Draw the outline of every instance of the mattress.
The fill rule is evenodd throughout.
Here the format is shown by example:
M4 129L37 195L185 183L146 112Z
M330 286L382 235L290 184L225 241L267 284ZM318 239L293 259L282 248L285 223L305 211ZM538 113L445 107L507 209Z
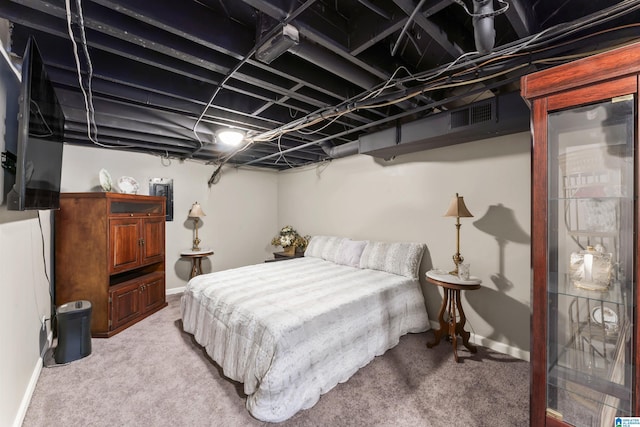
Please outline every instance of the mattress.
M386 272L341 265L318 258L305 257L289 260L248 266L194 277L187 285L181 301L183 329L192 335L231 380L243 382L247 409L256 419L272 422L284 421L300 410L312 407L323 394L347 379L377 356L396 345L403 334L430 329L423 295L417 280Z

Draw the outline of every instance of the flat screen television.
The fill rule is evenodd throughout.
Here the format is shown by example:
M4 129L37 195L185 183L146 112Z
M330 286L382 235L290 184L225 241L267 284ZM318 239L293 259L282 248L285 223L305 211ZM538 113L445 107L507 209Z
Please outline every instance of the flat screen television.
M19 101L18 129L16 153L16 176L15 183L7 195L7 210L38 210L59 209L64 129L64 115L52 84L48 77L40 52L34 39L30 38L25 49L21 72L22 77Z

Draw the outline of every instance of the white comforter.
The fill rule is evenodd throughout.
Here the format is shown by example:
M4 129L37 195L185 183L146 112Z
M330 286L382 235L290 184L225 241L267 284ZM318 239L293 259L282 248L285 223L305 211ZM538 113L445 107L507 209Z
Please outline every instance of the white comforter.
M285 421L300 410L313 406L322 394L349 378L360 368L398 343L400 336L409 332L422 332L429 328L424 300L418 281L385 272L344 266L317 258L306 257L296 259L255 265L197 276L188 283L181 304L183 326L221 367L227 377L243 383L249 412L257 419L273 422Z

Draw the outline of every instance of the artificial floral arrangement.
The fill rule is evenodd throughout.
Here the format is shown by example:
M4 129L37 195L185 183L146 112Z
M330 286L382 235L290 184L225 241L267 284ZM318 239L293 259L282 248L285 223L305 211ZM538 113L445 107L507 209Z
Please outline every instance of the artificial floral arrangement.
M271 244L274 246L282 246L285 250L289 249L291 251L299 250L304 251L309 243L310 236L301 236L292 226L288 225L281 229L278 235L271 240Z

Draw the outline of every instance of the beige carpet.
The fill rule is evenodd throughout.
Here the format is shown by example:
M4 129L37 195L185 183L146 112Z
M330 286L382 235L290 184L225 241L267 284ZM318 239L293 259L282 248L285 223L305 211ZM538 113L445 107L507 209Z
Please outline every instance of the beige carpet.
M257 426L269 424L253 419L245 408L242 386L223 377L218 367L181 327L178 296L169 296L168 307L110 339L92 339L92 355L68 364L43 369L25 419L24 426ZM360 370L352 378L325 394L315 406L278 425L288 426L529 426L529 363L482 348L473 356L464 349L458 351L463 363L454 363L450 343L445 341L433 349L426 349L426 342L433 338L432 332L404 336L398 345Z

